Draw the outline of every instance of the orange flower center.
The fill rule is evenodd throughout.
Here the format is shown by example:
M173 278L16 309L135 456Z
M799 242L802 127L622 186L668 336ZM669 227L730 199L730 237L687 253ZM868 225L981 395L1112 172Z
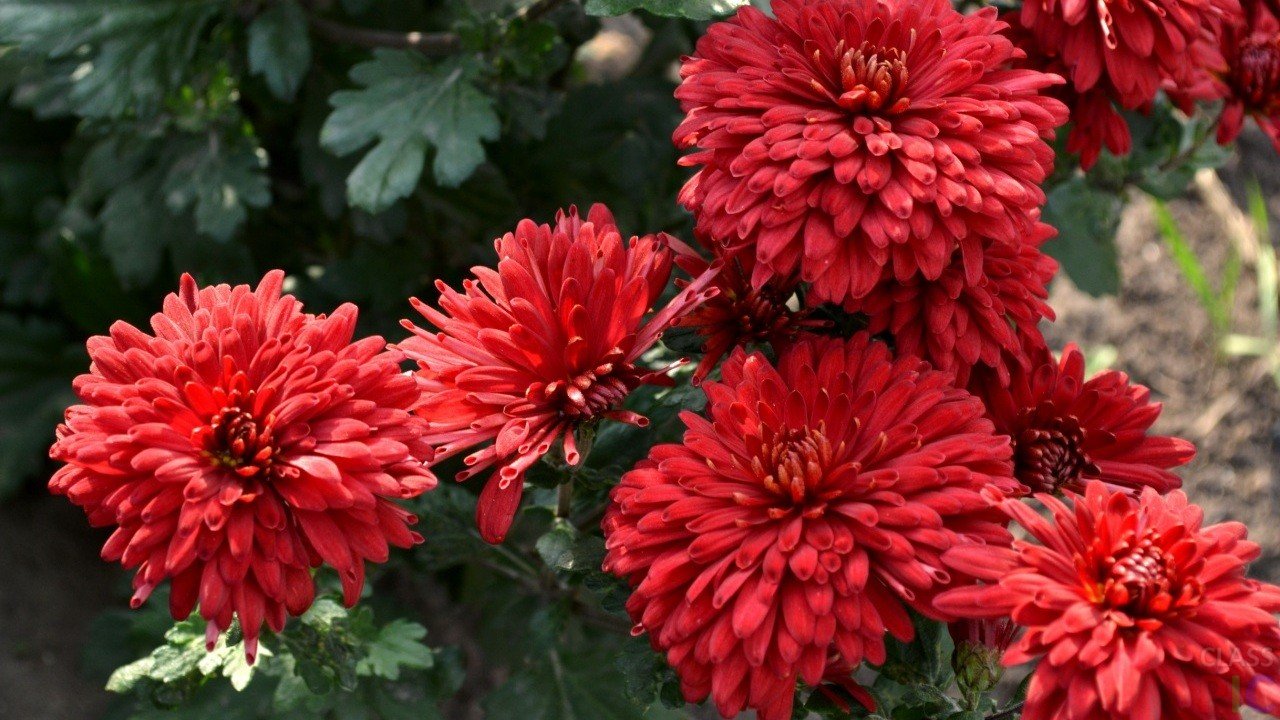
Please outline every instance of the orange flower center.
M1085 434L1077 418L1073 416L1060 417L1056 416L1047 422L1039 423L1024 430L1015 438L1015 477L1034 492L1045 492L1052 493L1078 485L1080 478L1087 472L1096 474L1097 470L1084 448Z
M237 390L227 396L226 405L203 426L197 427L192 433L193 440L216 465L230 469L242 478L263 477L269 473L276 450L273 442L271 418L261 422L245 407L253 407L255 394L252 390L243 394Z
M752 468L765 488L793 507L802 507L811 512L820 514L827 500L819 492L826 471L832 463L834 451L825 434L825 428L821 423L818 428L786 429L765 440L758 454L752 461ZM772 514L780 516L786 513L786 508L774 508Z
M566 380L556 380L545 383L533 383L526 390L526 397L533 401L558 406L561 415L578 422L585 422L620 407L629 393L641 384L641 375L633 364L622 360L621 350L607 354L605 361Z
M1230 80L1237 94L1249 107L1268 114L1280 113L1280 36L1268 40L1248 39L1241 43L1238 56L1230 72Z
M837 99L838 105L854 112L899 112L909 106L909 99L903 96L909 75L906 63L906 53L896 48L875 47L864 41L858 48L840 52L843 48L843 40L837 47L837 53L840 57L840 83L843 91Z

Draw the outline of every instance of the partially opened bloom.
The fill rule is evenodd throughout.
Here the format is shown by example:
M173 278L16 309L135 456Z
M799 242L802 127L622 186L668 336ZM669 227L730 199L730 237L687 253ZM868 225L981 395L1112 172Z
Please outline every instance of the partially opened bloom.
M412 306L438 330L420 328L406 320L402 324L414 334L398 346L417 363L421 397L417 412L430 422L426 439L436 446L438 460L472 449L457 480L464 480L492 467L477 507L477 524L486 541L501 542L511 526L521 498L525 471L560 442L567 462L574 466L581 461L574 434L582 426L605 418L642 425L648 420L620 407L629 393L643 383L665 381L664 372L647 369L639 360L669 326L713 292L706 289L716 270L706 272L657 313L649 313L666 286L673 266L673 252L665 235L650 235L623 240L607 207L595 204L584 221L574 208L558 214L555 227L523 219L514 231L496 240L498 268L476 267L460 293L439 282L439 310L413 298Z
M1074 90L1081 93L1100 88L1125 109L1140 109L1152 102L1163 85L1174 84L1186 87L1201 82L1206 73L1226 66L1214 39L1223 22L1236 21L1241 12L1238 0L1097 0L1091 3L1078 0L1039 0L1022 4L1021 23L1035 39L1038 47L1058 55L1066 68Z
M436 479L424 466L432 451L423 438L427 423L408 412L418 397L414 381L400 370L401 357L376 336L352 342L358 311L345 304L329 316L307 314L292 296L281 294L283 272L273 270L257 285L198 287L190 275L183 275L179 293L169 295L151 323L152 335L121 321L88 342L91 368L73 384L83 404L69 408L50 455L65 464L50 481L50 489L84 507L93 525L118 525L102 550L103 557L135 570L133 606L139 606L162 581L171 580L170 609L175 618L185 618L196 604L208 623L210 643L238 617L252 662L262 623L281 631L287 614L299 615L311 605L315 591L310 569L326 563L339 572L346 604L355 604L363 586L365 561L386 561L389 546L408 547L422 538L408 528L416 519L391 500L413 497L435 486Z
M1280 22L1265 2L1256 2L1249 23L1228 26L1221 35L1222 49L1227 57L1229 69L1223 78L1229 90L1226 97L1217 137L1219 143L1226 144L1236 139L1243 128L1246 117L1252 117L1280 153Z
M703 340L703 356L693 375L693 384L699 384L732 349L750 345L769 344L777 352L795 341L802 332L826 327L827 322L809 317L812 309L800 306L794 297L798 281L794 279L774 278L758 288L752 286L751 279L755 261L751 253L738 253L722 261L722 267L712 286L718 290L716 295L701 304L676 324L694 330ZM710 262L693 249L683 244L673 244L678 253L675 262L692 277L699 277L709 269Z
M686 412L684 443L661 445L621 480L603 523L607 550L604 568L634 585L627 610L679 674L686 699L697 702L710 695L726 718L750 706L765 720L789 719L797 679L814 686L866 660L884 661L886 632L906 641L913 633L908 607L935 617L930 598L953 579L940 566L942 552L962 539L1008 543L1007 533L980 493L989 485L1012 490L1007 439L996 435L978 400L914 357L893 358L887 346L862 333L848 341L808 336L783 353L776 369L763 355L736 350L722 369L723 383L707 383L708 417Z
M1104 147L1116 156L1126 155L1131 151L1132 141L1126 118L1117 110L1107 84L1099 83L1086 90L1077 90L1073 84L1055 86L1047 92L1064 102L1070 110L1071 123L1066 146L1067 152L1079 155L1081 167L1087 170L1095 164ZM1041 46L1033 33L1023 26L1021 10L1008 10L999 16L1007 25L1003 33L1026 55L1013 63L1017 67L1028 67L1062 76L1071 75L1060 54L1062 48L1046 48Z
M796 275L809 284L811 301L842 303L868 294L887 268L898 281L918 274L936 280L959 246L971 282L979 276L982 241L1018 238L1045 197L1040 185L1052 168L1053 152L1045 141L1066 118L1066 107L1041 93L1062 80L1055 75L1007 66L1022 53L1004 36L992 7L967 16L956 12L946 0L777 0L772 6L776 20L747 5L730 20L712 25L684 64L677 96L688 115L673 136L679 148L697 148L681 162L701 168L682 190L680 201L695 214L700 232L731 248L744 248L756 256L752 282L758 288L773 278Z
M998 431L1010 435L1014 446L1014 476L1033 492L1082 491L1086 481L1094 479L1134 492L1149 486L1162 493L1181 487L1181 480L1168 469L1188 463L1195 455L1195 447L1187 440L1151 434L1150 429L1160 415L1161 403L1151 402L1149 388L1130 382L1126 374L1108 369L1085 381L1085 358L1076 345L1068 345L1057 362L1047 351L1027 372L1015 371L1007 382L985 373L970 386L983 399Z
M967 277L959 251L937 279L930 280L918 275L900 282L888 272L867 296L845 308L866 314L870 333L890 333L897 350L929 361L935 368L955 373L958 385L965 386L975 365L993 369L1001 380L1008 381L1011 367L1027 369L1047 350L1039 325L1043 319L1053 320L1055 316L1047 301L1047 286L1057 269L1057 263L1038 248L1054 231L1048 224L1037 223L1026 238L1016 243L988 241L981 251L981 273L974 281Z
M943 557L949 568L981 579L985 583L949 590L934 600L942 611L977 618L1010 617L1027 631L1004 655L1004 665L1012 666L1039 659L1029 687L1023 717L1027 720L1237 720L1240 693L1249 687L1252 701L1272 713L1280 709L1280 692L1269 679L1280 667L1280 627L1274 614L1280 610L1280 588L1245 578L1246 565L1260 555L1260 547L1246 539L1246 529L1236 522L1202 527L1203 513L1178 490L1164 497L1148 487L1138 499L1094 481L1087 484L1084 497L1070 496L1073 508L1046 494L1038 497L1052 513L1047 520L1022 500L1000 500L997 506L1025 528L1033 539L1014 542L1012 547L970 546L953 548Z
M1119 109L1148 111L1161 88L1171 93L1189 113L1196 101L1214 100L1222 96L1225 87L1215 76L1227 67L1215 39L1218 29L1239 19L1240 11L1237 0L1153 0L1146 2L1040 0L1023 3L1021 11L1005 12L1001 18L1010 24L1005 34L1028 55L1016 64L1070 77L1070 84L1051 91L1070 108L1071 126L1066 148L1079 156L1085 170L1094 166L1104 147L1117 157L1129 154L1133 142L1127 122Z

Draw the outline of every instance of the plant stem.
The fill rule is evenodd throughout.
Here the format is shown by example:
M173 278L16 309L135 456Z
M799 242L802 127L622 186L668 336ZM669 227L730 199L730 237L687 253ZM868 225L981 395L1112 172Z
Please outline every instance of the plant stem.
M347 25L330 19L312 16L308 19L316 34L330 41L368 48L390 48L413 49L433 57L445 56L457 53L461 50L461 38L454 32L403 32L372 29Z
M457 33L446 31L431 32L411 31L392 31L359 27L311 14L308 19L313 30L318 36L334 42L368 48L387 48L412 49L431 57L443 57L459 53L464 48L460 37ZM511 19L521 19L531 22L543 18L566 0L538 0L513 15Z
M568 519L572 509L573 488L574 482L574 475L570 472L568 480L559 486L557 490L557 504L555 515L556 519Z

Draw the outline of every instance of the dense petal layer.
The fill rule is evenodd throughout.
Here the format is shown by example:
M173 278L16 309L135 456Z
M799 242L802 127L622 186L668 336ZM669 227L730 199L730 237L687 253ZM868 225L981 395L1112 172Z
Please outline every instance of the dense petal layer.
M701 168L682 190L680 201L695 214L700 233L730 248L743 248L755 256L754 286L794 276L810 284L810 301L841 303L866 296L887 271L900 281L918 274L936 280L958 247L964 250L971 282L978 272L977 252L985 240L1012 242L1023 234L1045 197L1039 186L1052 168L1053 152L1045 141L1066 118L1066 107L1042 93L1062 79L1036 70L1008 67L1020 53L1005 36L992 8L963 16L943 0L823 1L779 0L772 5L776 20L749 6L727 21L712 25L683 66L677 97L688 114L673 136L678 147L696 149L683 162Z
M418 398L414 381L400 371L401 356L376 337L353 341L357 310L346 304L329 316L305 314L295 298L281 294L283 273L275 270L257 286L198 287L189 274L182 277L180 293L169 295L151 323L152 335L120 321L88 343L91 371L75 380L75 389L83 404L69 408L50 455L65 464L50 481L50 489L84 507L93 525L117 526L101 554L134 570L135 608L164 580L171 580L170 608L177 619L186 617L196 604L213 631L226 630L237 616L252 658L262 623L280 631L287 615L303 613L315 594L310 568L326 563L338 571L348 605L359 599L366 561L386 561L389 546L408 547L422 538L408 528L416 519L391 501L415 496L435 486L435 477L423 466L433 453L423 438L427 423L408 412Z
M1008 545L1009 537L981 494L987 487L1014 490L1006 438L996 435L976 398L950 384L949 376L910 356L893 359L887 346L862 333L847 341L809 337L783 352L776 369L761 355L735 351L723 368L723 383L707 383L708 417L686 413L683 444L655 446L647 459L622 478L604 521L607 551L604 567L634 585L628 612L678 671L686 697L697 702L710 695L726 718L750 706L765 720L789 719L797 680L815 686L866 660L884 661L886 633L905 640L913 634L908 607L938 618L930 599L953 579L941 566L941 554L960 541Z

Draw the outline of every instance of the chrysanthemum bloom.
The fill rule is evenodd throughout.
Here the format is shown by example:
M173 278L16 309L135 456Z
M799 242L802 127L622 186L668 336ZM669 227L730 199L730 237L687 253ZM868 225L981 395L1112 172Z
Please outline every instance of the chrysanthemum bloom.
M1237 720L1240 694L1247 684L1260 691L1251 699L1273 712L1280 708L1280 694L1272 683L1253 683L1258 674L1271 675L1280 667L1280 628L1273 613L1280 611L1280 588L1245 578L1246 565L1260 555L1259 546L1247 540L1245 527L1235 522L1202 527L1203 512L1177 490L1164 498L1149 487L1137 498L1094 481L1087 484L1084 498L1073 496L1074 509L1047 494L1038 497L1053 513L1047 520L1021 500L1001 500L998 507L1025 528L1035 541L1015 541L1011 547L955 547L944 555L948 567L984 580L984 584L951 589L934 600L942 611L975 618L1011 617L1027 630L1003 657L1004 665L1013 666L1040 658L1029 687L1023 717L1027 720Z
M398 367L402 357L376 336L352 342L358 310L348 303L329 316L305 314L295 298L281 294L283 272L273 271L254 289L246 285L198 288L190 274L182 277L179 293L169 295L151 323L153 336L121 321L87 343L92 367L73 384L83 404L69 408L50 455L65 464L50 481L50 489L84 507L92 524L119 526L102 549L103 557L135 570L133 606L138 607L163 580L171 580L170 611L183 620L197 604L208 624L210 645L238 617L251 662L263 622L278 633L288 614L299 615L311 605L315 591L310 569L326 562L340 574L346 604L355 604L363 586L365 561L386 561L389 545L406 548L423 539L407 527L417 520L391 500L413 497L436 486L436 479L424 466L432 451L422 438L427 423L408 412L417 399L415 382Z
M1023 10L1004 13L1001 18L1010 24L1006 34L1028 57L1015 65L1032 67L1070 77L1073 82L1050 93L1070 106L1072 123L1066 150L1079 156L1084 170L1094 166L1104 147L1116 157L1129 154L1133 142L1127 122L1117 107L1146 111L1161 88L1170 92L1189 113L1195 102L1218 99L1225 89L1214 75L1227 67L1214 39L1218 28L1239 16L1238 0L1155 0L1139 3L1121 3L1103 0L1096 3L1048 1L1023 4Z
M712 284L718 291L717 295L703 303L678 322L678 326L694 329L703 338L702 357L691 379L695 385L700 384L726 354L735 348L756 344L768 344L777 352L794 342L803 331L824 328L830 323L810 317L811 309L800 305L794 298L798 280L774 278L759 288L752 287L751 278L755 263L754 256L749 253L740 252L722 261L722 268ZM709 269L710 263L696 251L683 243L672 243L677 252L675 263L692 277L699 277Z
M421 400L416 411L430 422L425 438L437 448L437 460L480 446L464 458L466 468L456 476L459 482L493 467L477 506L477 524L485 540L500 543L511 526L521 498L525 471L561 441L564 459L573 466L582 461L574 436L579 427L606 418L643 426L648 420L620 407L629 393L643 383L667 381L664 371L652 371L639 363L640 356L654 345L665 328L715 292L707 289L715 269L696 279L662 310L645 318L666 287L673 266L673 252L665 235L649 235L624 242L608 209L595 204L584 222L575 209L558 213L555 227L522 220L514 231L497 240L498 268L476 267L460 293L437 281L440 310L412 298L413 307L437 329L436 333L402 321L413 335L398 346L417 363Z
M722 368L723 383L707 383L708 418L686 412L684 443L659 445L619 483L603 523L607 552L603 567L634 585L627 611L679 674L686 699L697 702L710 695L724 717L754 707L762 720L790 719L796 681L816 686L829 668L885 660L885 632L905 641L914 634L907 607L937 617L929 600L953 578L941 569L941 553L962 539L1008 543L1001 516L991 511L980 492L990 485L1013 489L1007 439L996 434L977 399L951 385L949 376L908 355L894 360L887 346L861 333L847 341L810 335L783 353L776 370L762 354L735 351Z
M1039 186L1051 169L1054 154L1045 140L1068 116L1063 104L1041 93L1062 79L1039 71L1006 67L1022 53L999 33L1004 26L990 7L966 17L944 0L776 0L776 20L747 5L729 20L712 25L682 67L683 81L676 94L688 114L673 136L679 148L699 148L681 161L702 168L682 190L680 201L696 215L699 231L732 248L745 247L757 256L752 281L758 288L774 277L795 275L812 284L810 301L842 303L869 293L887 266L899 281L919 273L935 280L960 246L970 280L977 280L983 240L1017 238L1045 198Z
M1257 2L1250 23L1239 26L1233 25L1226 28L1222 35L1222 49L1228 56L1229 71L1222 76L1229 89L1217 131L1217 139L1220 144L1227 144L1235 140L1241 132L1246 116L1252 117L1280 153L1280 21L1263 2Z
M1047 302L1047 284L1057 271L1057 263L1037 248L1055 232L1051 226L1037 222L1030 235L1016 244L1000 241L988 241L981 252L981 273L974 282L967 278L959 251L937 279L930 280L918 275L901 282L888 273L866 297L845 307L866 314L870 333L888 332L893 338L896 350L928 360L935 368L956 374L958 385L965 386L975 364L993 368L1001 380L1008 381L1011 366L1026 369L1045 352L1046 345L1038 325L1042 320L1056 317Z
M1126 374L1108 369L1085 381L1085 357L1073 343L1065 348L1058 362L1047 351L1030 372L1014 371L1008 383L985 373L970 386L984 400L997 431L1011 436L1014 445L1014 476L1032 492L1056 493L1065 489L1080 492L1088 480L1096 479L1133 492L1149 486L1162 493L1181 487L1181 480L1167 469L1188 463L1195 455L1194 445L1184 439L1149 434L1163 406L1150 400L1150 389L1130 382Z
M1033 35L1038 46L1056 52L1067 68L1073 88L1081 94L1100 87L1124 108L1137 109L1152 103L1163 84L1171 82L1186 86L1197 82L1204 72L1225 67L1225 62L1213 39L1224 21L1240 17L1239 0L1146 0L1139 2L1108 0L1042 0L1022 4L1021 24Z

